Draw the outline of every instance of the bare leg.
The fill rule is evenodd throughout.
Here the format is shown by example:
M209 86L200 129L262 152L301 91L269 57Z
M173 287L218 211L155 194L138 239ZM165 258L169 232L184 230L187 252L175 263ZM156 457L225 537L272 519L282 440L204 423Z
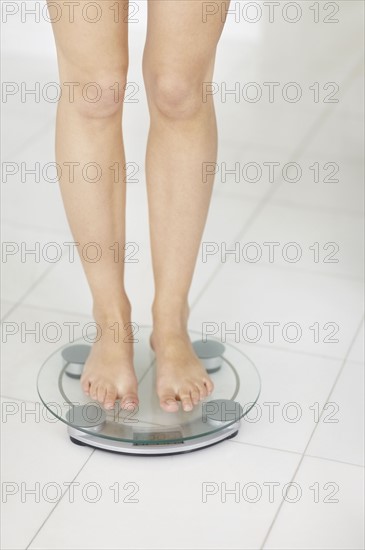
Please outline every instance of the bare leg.
M63 170L60 182L62 196L73 237L79 244L79 252L88 243L98 243L102 256L97 262L90 261L85 252L80 256L93 298L93 315L102 332L101 338L94 343L81 380L85 393L109 408L113 407L116 399L120 399L122 408L137 402L137 381L134 373L132 344L125 341L129 331L124 328L130 320L131 310L124 286L125 204L125 163L121 124L123 101L128 63L128 24L123 21L124 15L116 23L115 12L110 9L117 2L106 0L98 3L102 10L102 16L98 22L90 23L89 19L95 17L95 13L88 12L87 17L81 15L85 0L75 6L73 23L69 21L69 11L64 0L59 0L58 4L62 10L62 17L54 26L61 82L63 94L59 105L57 119L56 157ZM98 172L92 168L85 172L88 163L95 163L102 177L94 183L90 182ZM79 164L75 169L73 182L67 167L70 162ZM117 322L121 332L118 339L110 326ZM119 260L109 247L114 247L118 242ZM120 0L121 15L127 3ZM115 178L115 166L119 167L119 178ZM96 250L89 248L90 257ZM74 101L70 90L74 91Z
M152 251L155 286L153 313L154 326L151 340L156 353L157 365L157 390L162 408L171 412L178 410L178 401L182 401L183 409L187 411L212 392L213 384L192 348L187 331L189 309L188 296L211 197L213 178L207 183L202 182L202 162L217 162L217 132L214 105L211 97L203 101L203 83L212 81L216 49L223 27L221 12L203 22L203 0L154 0L149 2L148 31L143 66L151 119L146 163ZM230 3L218 1L217 5L223 10Z

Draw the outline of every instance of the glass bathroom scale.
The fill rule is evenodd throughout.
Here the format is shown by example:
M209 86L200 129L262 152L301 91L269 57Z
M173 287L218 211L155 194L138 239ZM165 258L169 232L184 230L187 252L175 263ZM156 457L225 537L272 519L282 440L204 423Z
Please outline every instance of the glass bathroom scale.
M154 354L149 345L149 339L153 328L144 326L134 333L134 365L139 384L138 390L139 406L133 410L121 410L118 400L113 410L106 410L100 404L84 394L80 382L81 374L92 344L80 339L57 350L43 363L38 376L37 387L40 398L50 413L66 424L70 439L74 443L127 454L144 455L161 455L193 451L233 437L238 433L241 418L248 413L257 401L260 391L260 377L252 361L236 347L209 337L202 339L201 333L189 331L194 348L214 383L214 392L188 412L182 410L172 413L166 412L161 409L155 387L156 366Z

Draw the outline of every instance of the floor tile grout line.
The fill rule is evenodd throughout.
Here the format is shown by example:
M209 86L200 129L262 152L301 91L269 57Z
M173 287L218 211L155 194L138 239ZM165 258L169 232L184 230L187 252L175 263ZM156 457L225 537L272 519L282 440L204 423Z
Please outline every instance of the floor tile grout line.
M250 443L246 441L239 441L235 439L231 439L228 443L234 443L238 445L245 445L251 447L257 447L270 450L279 452L300 455L303 453L300 451L294 451L290 449L285 449L278 447L272 447L269 445L263 445L259 443ZM350 466L356 466L364 469L364 465L337 459L324 456L307 454L306 457L317 458L323 460L328 460L334 462L338 462L342 464L347 464ZM5 400L11 400L16 401L22 403L28 403L34 405L39 404L43 404L41 400L35 401L27 399L23 399L7 395L1 394L0 399Z
M272 267L273 269L285 271L287 274L291 270L296 273L312 275L318 275L322 277L326 277L331 278L336 280L340 280L358 282L363 282L363 276L357 275L353 275L342 273L332 273L320 270L313 270L306 267L299 267L298 264L288 263L279 264L274 262L261 261L260 263L253 264L265 268ZM224 263L231 265L231 261L230 259ZM218 265L219 269L222 267ZM249 263L248 265L254 265Z
M328 457L322 457L319 455L306 454L305 457L307 458L311 458L321 460L326 460L332 462L341 464L355 467L363 469L365 468L365 464L361 464L349 462L342 460L333 459Z
M21 306L36 309L41 309L45 311L53 311L56 313L64 313L72 315L76 315L87 317L87 314L78 312L73 312L66 310L61 310L53 308L48 308L41 306L37 306L33 304L24 304L23 302L38 284L57 264L55 263L50 266L45 271L33 284L20 299L15 302L4 299L4 303L11 303L12 307L8 311L1 319L3 322L17 307ZM320 275L320 276L338 280L350 281L359 283L363 281L363 277L343 274L333 274L322 271L313 271L307 268L301 268L295 265L295 271L304 274ZM207 288L215 277L214 273L218 273L222 268L223 264L218 265L211 278L209 278L196 297L191 306L191 310L195 307ZM261 267L285 270L287 272L292 267L284 265L276 265L265 262L262 262Z
M359 210L342 209L337 207L317 206L313 204L301 203L292 201L282 198L272 198L272 204L280 207L313 212L318 213L342 215L348 217L362 219L364 218L364 212ZM30 229L37 231L48 231L69 237L71 236L65 227L44 226L25 223L9 218L2 216L2 223L12 226L19 229L23 228ZM257 196L244 193L237 191L227 191L216 188L217 189L212 199L218 200L222 198L233 200L240 198L246 201L257 202L258 204L264 196ZM280 188L284 183L282 182L270 184L273 186L277 184Z
M359 211L351 210L340 209L336 207L330 208L298 203L293 202L283 199L274 199L272 200L272 204L286 208L315 212L321 214L333 214L337 216L341 215L346 217L357 218L360 220L364 220L364 212Z
M329 104L320 114L306 133L302 138L299 143L289 157L289 161L296 158L305 151L308 146L310 139L315 135L326 120L332 113L334 109L332 104ZM283 179L277 184L273 183L273 185L263 197L251 214L237 235L233 242L240 241L255 219L269 202L283 183ZM195 299L191 306L191 310L194 308L220 271L223 267L223 264L219 264L213 272L206 284L201 290ZM362 68L363 56L361 56L361 59L356 62L344 80L342 87L342 92L348 89L360 64Z
M343 357L341 356L329 355L321 353L315 353L306 351L287 348L280 346L276 346L274 347L268 344L262 344L254 343L252 345L260 350L272 350L285 353L289 353L297 355L304 355L309 357L325 359L331 361L342 361ZM40 311L44 313L54 313L60 315L71 315L77 317L81 317L92 321L92 316L88 314L79 312L49 308L42 306L36 306L32 304L24 304L12 303L12 307L9 313L14 311L18 306L34 311ZM347 362L354 363L363 364L363 360L357 359L352 359ZM198 329L197 325L193 324L191 330L197 330ZM7 313L1 320L0 324L4 321L7 315ZM145 326L145 324L141 322L140 326ZM231 343L231 338L227 340ZM246 347L251 346L248 343ZM77 339L72 341L76 341Z
M59 309L55 308L50 308L46 306L31 304L18 304L18 302L7 302L12 304L12 312L17 306L36 311L41 311L45 313L51 313L68 315L72 315L76 317L82 317L86 319L92 320L92 315L76 311L64 310ZM5 319L5 317L1 320Z
M35 311L40 311L46 313L52 313L62 315L71 315L77 317L82 317L91 321L93 321L92 316L88 314L75 311L56 309L58 308L50 308L43 306L32 304L25 304L21 301L24 299L21 299L17 302L12 302L12 307L10 311L5 314L3 318L1 318L1 322L5 320L9 313L13 313L18 307L21 307Z
M250 447L254 447L261 448L278 452L297 455L301 456L302 452L293 450L274 447L269 446L260 444L252 443L232 439L227 442L239 445L245 445ZM308 458L313 458L342 464L361 468L365 469L365 465L331 458L325 456L306 454L305 457Z
M15 308L21 305L25 307L36 309L41 309L45 311L52 311L60 313L64 313L86 317L89 315L78 311L63 310L55 308L48 308L42 305L28 304L22 304L27 295L38 285L39 280L49 273L51 268L57 266L56 262L50 266L48 270L46 269L47 273L43 273L33 284L23 296L23 297L16 301L3 299L4 303L12 304L13 307L9 311L2 319L4 320L10 312L13 312ZM354 275L348 275L341 273L337 274L333 274L323 271L315 271L304 267L302 268L295 266L295 272L298 272L302 274L319 275L327 278L352 282L359 283L363 281L363 277ZM293 267L285 265L275 265L274 263L262 262L259 267L267 268L272 267L270 268L287 271ZM203 286L197 296L194 300L191 309L195 306L198 300L205 291L205 287L211 283L209 277L207 281ZM222 267L222 265L218 265L215 271L219 271ZM228 265L229 261L226 262Z
M267 350L298 355L302 355L313 358L322 359L329 361L343 361L343 356L328 355L321 353L314 353L302 350L298 350L282 347L284 346L276 346L274 347L268 344L262 344L254 343L253 346L261 351ZM56 310L31 306L33 305L24 305L21 307L39 311L67 315L72 315L81 317L90 318L89 315L60 310ZM347 362L364 365L363 360L357 359L352 359ZM228 339L228 343L233 343L238 344L234 340ZM194 324L191 330L195 330L195 332L199 332ZM81 339L77 338L74 340L70 340L69 344ZM139 326L147 326L143 322ZM1 319L0 325L5 320ZM248 343L247 348L251 345ZM248 352L248 349L244 350Z
M70 484L51 510L50 511L32 538L25 548L25 550L28 550L30 546L36 538L47 522L59 504L63 499L65 495L69 492L70 488L70 485L76 480L78 476L84 468L93 455L96 449L93 449L90 453L88 457L76 474L72 480Z
M363 276L343 273L330 273L325 271L319 270L315 271L307 267L301 267L297 264L292 264L288 265L284 264L279 264L271 263L266 261L262 261L259 265L262 267L272 267L275 269L281 269L287 271L291 269L295 268L295 270L301 273L316 274L327 277L332 277L336 279L343 280L363 282ZM25 228L30 226L24 225L25 226L20 226ZM220 269L220 264L216 267ZM31 229L35 229L33 225ZM36 228L42 230L44 228ZM64 235L65 239L68 235ZM145 243L143 244L149 245L149 243ZM147 266L148 269L151 266ZM53 265L57 265L56 263Z
M347 359L362 327L364 320L363 316L354 335L343 360L342 364L339 369L336 377L329 392L327 397L324 401L324 404L328 403L347 362ZM320 422L325 410L324 405L320 413L318 422L313 429L310 435L305 448L290 481L291 484L295 479L300 469L303 462L306 457L306 452L312 440ZM260 547L260 550L263 550L266 543L269 537L274 525L277 519L280 514L282 508L285 501L285 495L281 501Z
M303 204L285 199L277 198L274 197L271 202L271 205L298 210L308 211L320 214L333 214L337 216L339 215L363 220L364 216L364 212L357 210L342 209L335 206L330 208L326 207L317 206L310 204ZM225 193L221 192L215 196L220 198L223 197L233 199L243 199L246 201L256 198L246 194L238 192ZM260 201L259 197L257 197L257 201Z
M232 439L227 442L245 446L261 448L274 451L279 452L298 455L302 455L302 452L278 447L274 447L257 443L253 443ZM336 459L324 456L318 455L306 454L305 457L320 459L352 466L363 468L365 467L365 465ZM42 400L35 401L18 398L1 394L0 399L5 400L11 400L23 403L32 404L32 405L39 404L43 405Z
M195 298L191 305L191 311L193 311L197 304L205 293L213 281L221 270L225 264L219 263L213 271L211 275L207 280L205 284L201 289ZM255 219L264 207L266 203L266 195L255 207L245 223L243 232L245 233ZM237 238L233 237L233 240L230 242L237 242ZM241 232L237 235L241 235ZM230 262L226 262L227 265Z
M31 230L39 232L52 232L66 238L71 239L72 235L67 231L67 228L59 228L46 226L42 226L25 223L20 222L17 220L13 220L2 216L2 225L7 225L13 228L18 229Z
M343 356L337 356L327 355L319 353L314 353L301 350L297 350L286 348L281 346L277 346L273 347L268 344L254 344L254 347L258 347L260 351L268 350L294 354L297 355L306 356L319 359L323 359L329 361L338 361L343 362ZM348 362L352 363L363 364L363 361L359 360L351 360ZM238 344L233 340L229 339L227 343L233 343ZM246 348L245 351L249 351Z
M23 305L24 301L27 297L40 283L52 270L56 268L57 264L55 263L47 267L44 271L33 283L20 298L16 301L8 312L4 316L1 320L1 322L5 321L19 306ZM63 251L61 258L61 260L64 254Z
M333 274L322 271L317 271L306 268L305 267L301 268L296 265L295 268L296 273L313 275L317 275L331 279L339 280L358 283L363 282L363 276L349 275L340 273L338 274ZM229 257L227 262L218 264L216 268L213 271L211 275L198 293L191 305L191 312L195 307L213 281L226 264L231 266L232 259ZM274 263L262 262L259 267L271 267L278 270L284 270L287 274L291 268L292 270L292 265L275 265ZM242 235L239 235L230 243L239 242L250 225L253 220L249 219L245 230ZM255 217L254 212L252 217ZM257 211L262 210L258 208Z
M12 306L2 318L1 322L7 321L6 320L19 306L21 306L26 298L33 289L36 288L41 281L55 266L55 264L54 264L45 269L45 270L33 283L27 290Z

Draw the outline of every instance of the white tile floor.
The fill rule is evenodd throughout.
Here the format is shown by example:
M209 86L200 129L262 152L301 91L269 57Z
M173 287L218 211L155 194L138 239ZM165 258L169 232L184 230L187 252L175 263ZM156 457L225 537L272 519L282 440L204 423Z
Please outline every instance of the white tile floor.
M21 325L78 323L78 330L90 320L91 301L79 260L69 263L64 242L72 241L56 184L22 182L19 173L2 184L3 214L2 234L9 256L3 256L2 301L3 336L2 371L2 548L7 549L221 549L299 549L304 550L363 549L364 348L363 255L363 64L362 53L364 4L359 1L339 1L320 6L320 22L314 24L309 2L299 1L303 17L295 24L286 23L281 16L282 1L274 24L264 14L259 24L228 20L218 52L215 81L231 87L236 82L299 82L304 93L298 103L262 100L255 103L215 100L220 130L219 167L211 210L203 240L231 248L239 242L241 254L238 262L231 255L223 262L220 253L198 263L191 294L191 328L199 330L205 321L217 323L219 336L239 322L240 333L236 344L256 363L262 378L262 392L257 407L260 419L246 418L236 438L195 454L150 459L120 456L71 445L61 422L52 422L40 406L35 384L38 368L56 344L30 337L22 339ZM127 283L137 323L149 324L152 287L143 167L148 119L143 92L140 103L127 105L124 125L128 160L139 163L138 183L129 184L128 239L140 245L139 263L127 265ZM3 105L4 162L52 163L55 104L20 103L16 96ZM3 80L19 82L58 81L50 27L25 25L13 18L3 29L8 42L3 55ZM145 30L144 17L146 2L139 1L141 24L131 26L130 80L142 84L140 65ZM56 242L63 258L54 264L46 257L22 259L19 249ZM323 98L332 91L323 87L328 81L339 84L338 103L324 103ZM296 323L302 333L295 343L282 331L285 323ZM254 344L244 325L255 321L263 331ZM283 172L283 166L291 161L300 165L301 177L293 183L293 171ZM253 182L254 172L244 172L245 164L256 162L263 173ZM301 413L298 422L289 422L289 404L293 402ZM230 169L239 162L238 182L233 175L222 176L223 162ZM271 342L264 323L281 323ZM267 162L280 163L273 181L269 181ZM319 82L321 101L314 102L310 85ZM267 242L279 242L271 262ZM269 403L276 403L274 420L269 419ZM257 262L250 261L257 249L263 253ZM338 23L323 23L323 17L338 18ZM298 249L302 256L295 262L289 260ZM63 330L57 347L68 340ZM225 489L238 492L223 499ZM312 327L317 323L319 330L317 342ZM318 182L314 176L313 165L319 167ZM216 491L203 499L206 488ZM75 482L73 499L69 483ZM39 496L25 492L33 488Z

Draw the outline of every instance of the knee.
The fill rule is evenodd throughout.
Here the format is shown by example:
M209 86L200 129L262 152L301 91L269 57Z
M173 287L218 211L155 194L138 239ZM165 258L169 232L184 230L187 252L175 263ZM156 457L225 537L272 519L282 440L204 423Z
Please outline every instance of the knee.
M160 114L168 118L175 119L191 119L198 114L202 106L202 84L191 78L172 73L170 74L159 74L148 77L145 76L146 89L150 102Z
M122 113L125 91L127 80L127 71L116 71L98 75L93 75L89 78L79 78L72 82L72 91L70 84L64 86L63 97L66 92L66 100L77 112L81 116L88 119L107 119Z

